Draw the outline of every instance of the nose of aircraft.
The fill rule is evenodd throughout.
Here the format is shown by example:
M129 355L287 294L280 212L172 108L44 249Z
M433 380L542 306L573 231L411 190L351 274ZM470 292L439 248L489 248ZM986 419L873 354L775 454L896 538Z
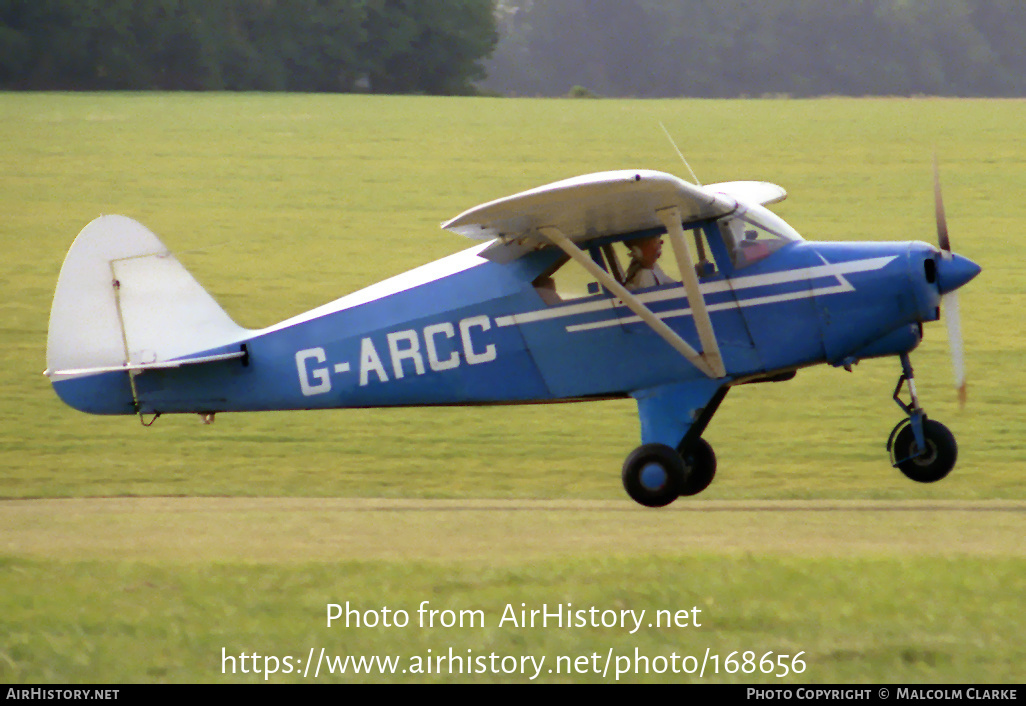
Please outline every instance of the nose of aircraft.
M967 283L980 273L981 267L966 257L951 253L950 257L939 257L937 263L937 280L938 288L941 294L946 294L955 290Z

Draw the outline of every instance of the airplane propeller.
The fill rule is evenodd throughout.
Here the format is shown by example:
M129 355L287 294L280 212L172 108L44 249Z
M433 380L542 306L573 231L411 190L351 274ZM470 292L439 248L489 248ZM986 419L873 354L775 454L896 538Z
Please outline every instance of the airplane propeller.
M964 347L961 329L957 289L954 288L942 294L942 305L944 312L960 407L964 407L967 397L967 391L964 358ZM950 262L954 259L951 247L943 200L936 155L934 155L933 168L934 182L935 214L938 237L938 244L942 252L943 260Z

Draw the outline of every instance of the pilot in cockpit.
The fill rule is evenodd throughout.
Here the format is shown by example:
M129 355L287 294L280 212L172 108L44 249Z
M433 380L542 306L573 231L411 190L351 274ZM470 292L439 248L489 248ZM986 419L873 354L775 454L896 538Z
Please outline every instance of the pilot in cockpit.
M652 236L645 238L639 239L630 244L631 261L626 273L624 285L627 290L636 290L675 282L659 266L657 262L662 252L662 236Z

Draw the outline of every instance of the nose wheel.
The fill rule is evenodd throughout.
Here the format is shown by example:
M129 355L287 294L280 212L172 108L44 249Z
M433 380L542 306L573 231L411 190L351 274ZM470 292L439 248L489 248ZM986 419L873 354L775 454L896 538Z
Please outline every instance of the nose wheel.
M953 435L947 427L940 423L929 419L923 419L924 446L920 447L910 423L903 422L892 444L892 462L911 480L923 483L937 482L947 476L954 466L957 456L957 445Z
M894 400L909 416L895 427L888 440L887 448L891 455L892 465L913 481L924 483L936 482L946 477L953 468L957 459L957 446L954 436L946 426L934 420L928 419L918 400L915 387L913 371L907 354L901 354L903 372L894 393ZM908 386L911 404L906 404L898 397L906 382Z

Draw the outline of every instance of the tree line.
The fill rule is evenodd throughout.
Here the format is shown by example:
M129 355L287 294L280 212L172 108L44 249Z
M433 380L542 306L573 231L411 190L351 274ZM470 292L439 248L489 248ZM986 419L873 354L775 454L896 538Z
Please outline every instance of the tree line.
M474 92L474 82L485 77L481 61L491 54L498 40L492 0L152 0L0 0L0 89L99 89L240 90L460 94Z
M897 95L1026 96L1026 2L1019 0L767 0L381 0L0 0L0 89L66 89L275 90L345 92L468 94L479 90L506 95L553 96L568 94L637 97L724 97L772 95Z
M501 41L488 65L489 77L483 85L497 92L524 95L565 95L575 85L599 95L650 97L733 97L743 95L893 95L1026 96L1026 3L1021 0L847 0L838 3L819 0L522 0L498 0Z

